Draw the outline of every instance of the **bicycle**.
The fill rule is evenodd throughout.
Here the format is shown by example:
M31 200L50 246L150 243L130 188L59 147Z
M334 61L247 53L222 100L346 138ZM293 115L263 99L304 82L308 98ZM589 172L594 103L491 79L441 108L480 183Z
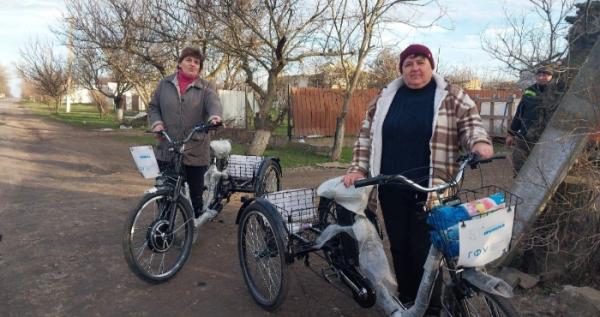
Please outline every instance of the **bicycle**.
M122 245L125 259L129 267L138 277L147 282L154 283L164 282L175 276L181 269L189 256L192 245L196 238L200 227L217 216L235 191L253 193L258 196L281 189L282 170L278 158L270 157L231 155L231 144L226 140L218 140L210 142L211 156L210 163L204 176L205 188L203 195L203 205L200 215L196 218L193 211L183 161L186 143L197 133L206 133L216 129L221 125L209 125L199 124L182 140L175 140L165 131L156 133L165 138L169 145L169 151L173 154L167 167L160 172L151 146L132 147L131 150L139 170L145 178L155 178L155 185L147 190L135 208L129 213L122 236ZM141 154L134 151L141 150Z
M362 307L371 307L378 301L388 314L394 316L423 316L427 309L435 280L440 272L447 274L442 291L442 311L448 316L519 316L505 297L512 297L512 288L505 282L484 272L483 265L460 265L461 258L451 252L457 243L463 243L450 235L446 229L435 229L435 225L444 219L437 216L444 207L454 207L486 197L492 192L500 192L505 198L504 207L487 213L458 221L457 225L473 228L471 221L489 221L495 213L507 214L510 219L505 229L512 228L512 220L522 199L496 186L483 186L479 189L461 191L459 187L466 167L474 168L493 159L482 160L472 154L461 158L459 168L454 178L442 184L429 187L422 186L401 175L382 175L357 181L354 189L364 191L352 197L342 197L342 191L333 191L319 198L313 189L307 188L271 193L259 198L245 201L238 217L238 253L245 281L254 300L263 308L270 311L276 310L284 301L287 293L287 265L303 257L305 265L310 265L309 255L321 251L328 267L321 272L330 283L333 277L338 277L352 292L354 300ZM429 222L433 226L432 235L437 237L430 249L416 300L412 305L400 302L386 287L389 269L381 243L382 235L375 213L362 213L366 204L366 185L404 184L422 192L435 193L437 204L428 210ZM495 253L505 253L508 249L509 237L504 245L497 244ZM347 205L363 205L352 212L340 205L341 197ZM361 257L368 257L369 265L363 264ZM485 264L489 263L491 258L487 258Z

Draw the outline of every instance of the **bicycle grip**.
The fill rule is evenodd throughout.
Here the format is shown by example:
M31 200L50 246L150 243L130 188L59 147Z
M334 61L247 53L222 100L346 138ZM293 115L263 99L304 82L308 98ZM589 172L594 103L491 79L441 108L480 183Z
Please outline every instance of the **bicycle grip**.
M506 159L506 156L504 155L495 155L487 159L479 159L475 162L473 163L488 163L494 161L492 160L501 159Z
M384 182L389 178L388 175L380 175L375 177L369 178L367 178L355 181L354 186L357 188L371 185L375 185L380 184Z

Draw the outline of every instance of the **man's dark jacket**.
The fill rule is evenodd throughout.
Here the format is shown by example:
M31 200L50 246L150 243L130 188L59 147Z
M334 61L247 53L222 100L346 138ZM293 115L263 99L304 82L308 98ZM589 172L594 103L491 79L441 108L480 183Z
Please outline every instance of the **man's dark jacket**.
M542 117L545 110L543 104L543 96L547 86L545 85L540 85L536 83L525 90L514 117L508 132L512 135L519 137L526 140L531 140L532 136L528 136L529 131L539 120Z

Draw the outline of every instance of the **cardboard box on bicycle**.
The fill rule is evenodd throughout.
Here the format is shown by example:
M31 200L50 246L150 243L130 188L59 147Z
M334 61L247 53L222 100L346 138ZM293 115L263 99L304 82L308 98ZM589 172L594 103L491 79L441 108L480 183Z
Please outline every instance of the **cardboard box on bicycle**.
M515 211L514 206L508 206L486 214L466 220L458 225L458 232L460 245L459 250L458 266L467 267L480 267L497 259L508 252L512 235L512 231Z
M156 178L159 174L159 169L158 165L152 146L148 145L141 146L137 146L129 147L133 158L138 170L144 178L149 179Z

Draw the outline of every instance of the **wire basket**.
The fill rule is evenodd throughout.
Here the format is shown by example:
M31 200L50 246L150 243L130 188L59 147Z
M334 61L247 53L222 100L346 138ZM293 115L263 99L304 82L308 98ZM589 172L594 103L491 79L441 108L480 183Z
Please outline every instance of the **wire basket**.
M227 171L228 175L234 178L243 179L251 179L255 176L259 169L264 159L262 156L230 155L228 160Z
M517 210L518 205L522 202L521 198L497 186L486 186L472 190L462 190L455 195L445 200L442 205L434 207L429 213L427 221L431 228L430 233L430 238L433 245L444 254L447 261L454 261L458 259L461 249L461 242L459 238L459 226L465 227L470 221L493 215L495 212L513 213L513 217L510 218L510 223L502 223L486 228L481 228L483 235L489 235L497 230L511 228L510 233L512 233L512 221ZM507 242L502 251L507 253L510 241L510 236ZM478 238L472 238L478 242L484 244L488 242ZM488 248L484 246L480 249L479 253L484 252ZM475 257L481 254L474 254ZM497 247L502 247L499 243Z
M301 189L295 189L280 191L267 194L263 197L273 204L281 214L287 230L289 234L298 234L312 228L318 223L317 204L318 200L315 189L310 188L305 188Z

